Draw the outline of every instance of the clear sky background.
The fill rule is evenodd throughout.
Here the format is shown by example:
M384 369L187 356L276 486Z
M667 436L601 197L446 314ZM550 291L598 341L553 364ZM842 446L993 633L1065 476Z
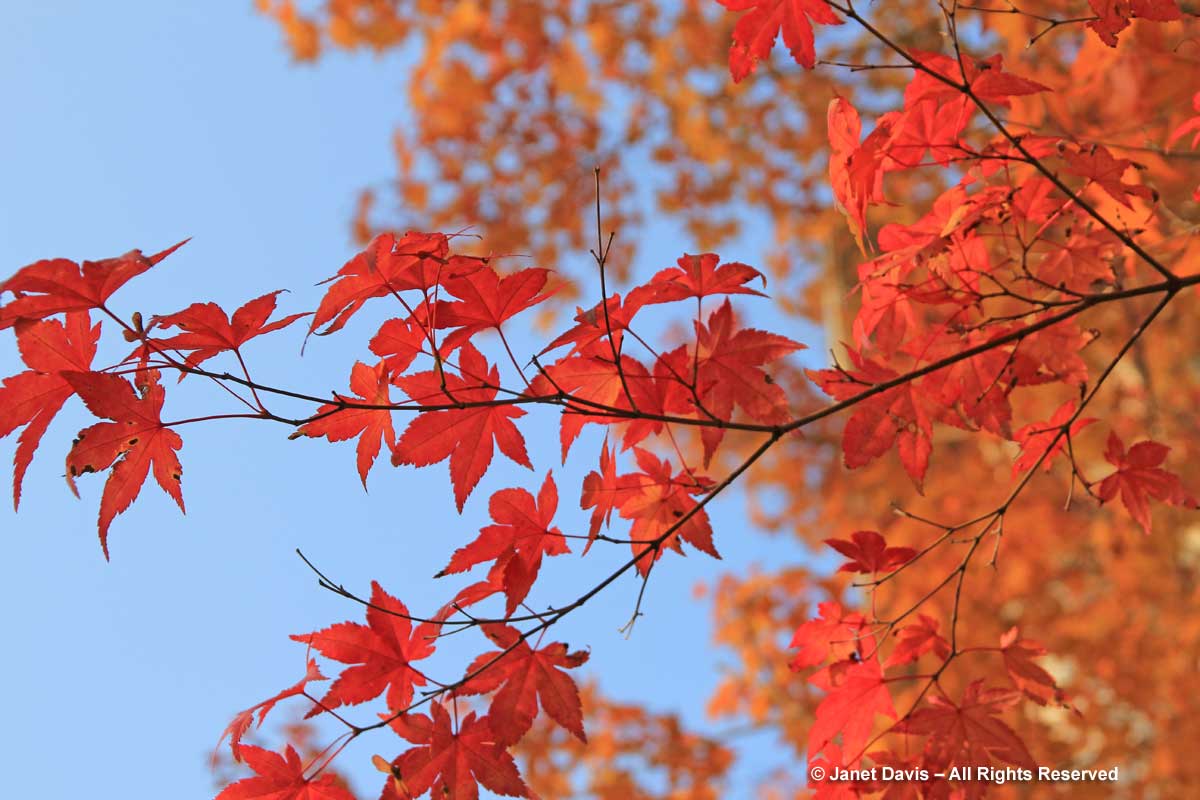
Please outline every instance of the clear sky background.
M393 469L381 458L365 495L354 469L353 445L286 440L288 429L260 424L203 425L182 429L186 517L152 484L110 531L111 564L102 558L95 523L103 477L82 480L83 500L74 500L62 480L62 457L86 416L74 401L48 434L26 480L20 515L0 501L5 565L0 585L5 631L0 683L7 688L0 754L6 796L25 798L206 798L215 794L206 758L232 714L296 680L304 671L304 648L286 637L345 619L360 619L360 609L322 590L292 551L298 546L334 578L365 593L374 577L420 612L434 609L462 585L429 579L486 521L486 497L504 485L536 489L548 468L561 478L560 528L582 532L587 517L577 509L579 477L593 464L600 439L585 435L565 471L557 464L556 419L543 414L525 428L536 473L499 459L460 517L454 512L445 464L419 471ZM0 34L0 96L6 113L0 132L0 274L43 257L102 258L139 247L152 252L191 235L186 247L115 297L124 312L169 313L197 300L216 300L228 309L269 290L289 288L280 305L287 313L312 310L321 294L312 284L333 274L353 252L347 229L357 189L391 174L390 134L404 119L404 58L330 54L315 69L291 66L273 25L253 12L250 0L196 3L41 1L8 7ZM643 618L628 642L617 631L632 610L638 584L630 577L554 629L554 638L593 649L584 672L617 698L680 711L693 724L711 730L701 711L723 657L708 644L709 606L692 598L694 583L757 561L778 564L806 554L782 541L747 535L741 498L731 494L712 513L724 562L667 554L650 584ZM382 310L338 336L315 341L300 360L301 327L251 346L247 355L263 379L320 393L342 389ZM534 605L560 601L629 555L624 549L553 560ZM693 247L677 230L653 227L634 274L644 277ZM769 739L749 738L729 796L739 796L780 760ZM364 797L377 792L377 776L366 762L373 751L393 755L405 744L386 732L343 753L339 765L370 780ZM215 409L219 395L168 385L168 417ZM448 644L441 676L451 677L487 643L473 633L457 651ZM0 346L0 376L22 369L8 335ZM721 255L755 264L762 255L746 241ZM814 330L784 330L821 351ZM0 442L0 458L10 460L16 441Z

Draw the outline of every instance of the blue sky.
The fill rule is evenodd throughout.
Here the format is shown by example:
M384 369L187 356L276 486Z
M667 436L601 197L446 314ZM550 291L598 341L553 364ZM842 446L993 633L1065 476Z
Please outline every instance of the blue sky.
M320 589L293 551L298 546L335 579L365 591L374 577L417 609L430 610L454 591L429 579L486 521L486 496L505 485L535 489L549 467L561 478L560 528L583 528L576 489L600 442L585 436L565 472L556 462L556 420L546 415L526 426L535 473L499 460L459 517L453 510L445 464L417 472L378 465L365 495L354 471L353 446L286 440L287 429L261 425L196 426L182 431L186 518L153 486L112 526L110 564L100 555L95 522L102 478L85 481L79 502L64 486L60 459L86 416L74 406L51 428L26 480L21 514L0 502L6 569L0 587L7 641L0 679L8 690L0 760L8 796L37 798L210 797L214 792L205 759L231 715L301 676L305 649L286 637L359 615L358 609ZM280 302L286 312L311 310L320 296L312 284L330 275L353 253L347 228L357 189L391 174L390 134L403 117L403 58L331 55L313 69L291 66L273 26L253 12L251 3L74 2L43 0L8 8L0 35L0 94L8 111L0 133L0 274L43 257L101 258L139 247L151 252L191 235L192 243L117 296L116 306L149 314L171 312L197 300L216 300L228 309L273 288L292 289ZM645 617L628 642L617 631L632 610L637 584L626 580L555 629L555 637L593 650L587 673L618 697L678 711L697 724L720 657L708 644L708 606L691 599L693 583L756 561L802 558L800 550L745 535L743 506L732 496L713 511L724 562L668 555L648 589ZM299 359L300 328L248 350L265 379L322 393L342 388L372 329L367 321L313 344ZM587 578L627 555L623 550L586 563L567 556L535 600L544 603L577 593ZM690 248L674 229L653 227L635 274L648 275ZM387 734L346 751L340 762L353 774L375 775L365 761L372 752L392 753L401 742ZM167 394L172 417L212 407L217 396L189 385ZM479 636L447 654L445 676L487 645ZM738 788L776 762L767 752L738 772ZM0 347L0 375L22 368L7 338ZM748 245L722 255L754 263L758 255ZM13 438L0 443L0 458L11 459ZM812 331L791 332L814 346Z

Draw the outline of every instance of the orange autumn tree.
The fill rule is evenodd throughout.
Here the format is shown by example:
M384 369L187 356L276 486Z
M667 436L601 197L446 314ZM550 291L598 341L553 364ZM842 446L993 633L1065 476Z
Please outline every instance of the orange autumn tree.
M1195 456L1197 209L1192 11L1169 0L1132 4L881 4L869 10L817 0L724 0L661 11L649 4L331 2L315 20L269 2L303 57L323 41L388 48L419 37L427 59L413 74L418 146L401 149L400 197L433 228L466 218L484 226L485 249L440 233L379 234L328 281L311 317L275 316L275 293L228 312L208 302L147 320L111 302L119 288L170 254L34 263L4 282L0 327L13 329L28 370L4 381L0 433L19 429L14 495L52 416L75 396L99 419L69 447L68 482L108 469L100 506L100 544L150 476L182 506L180 444L187 425L259 421L331 441L355 440L362 482L386 446L393 465L447 464L459 511L499 454L538 475L485 501L493 522L437 564L455 587L439 609L413 609L382 580L360 595L322 576L326 587L362 605L364 619L296 635L312 656L302 680L237 715L227 731L231 754L252 770L218 797L352 798L334 760L348 741L377 733L382 797L573 796L718 797L730 754L717 742L680 731L676 720L602 698L572 677L588 656L545 634L627 573L649 582L668 550L719 551L705 508L737 483L774 501L758 519L843 557L833 577L794 567L727 578L714 588L717 640L737 657L708 709L779 733L788 767L763 791L801 794L816 772L890 767L908 780L811 780L816 796L972 797L1012 790L944 775L953 767L1123 766L1122 782L1176 797L1200 779L1186 749L1196 719L1187 693L1167 693L1194 674L1200 634L1192 614L1200 552L1185 467ZM580 151L607 165L631 147L646 147L675 181L656 204L687 222L698 250L720 243L745 211L767 214L777 232L776 287L802 283L787 267L806 255L823 267L783 308L813 317L854 289L853 315L824 318L840 345L827 369L802 372L788 359L802 344L747 322L765 282L759 269L703 252L618 289L599 208L623 237L637 225L637 182L608 165L602 189L578 178ZM343 390L329 396L255 380L251 340L297 325L331 336L358 314L380 322ZM576 282L584 308L537 353L515 354L504 332L568 278L481 253L532 249L544 265L584 240L575 216L590 191L598 193L594 275ZM538 612L525 599L556 556L579 550L612 566L594 586ZM344 734L315 745L303 731L277 752L241 741L282 703L337 721ZM169 417L165 373L222 386L234 408L183 421ZM478 655L449 677L422 666L449 633L480 633ZM530 453L521 428L557 414L561 452ZM557 509L576 497L592 519L587 533L560 530ZM585 457L593 467L580 486L559 485L550 465ZM600 451L582 455L575 439L589 423L608 431ZM1108 797L1104 784L1044 785L1039 791ZM103 327L119 329L112 360L96 361ZM659 318L678 320L684 333L647 337ZM666 791L643 785L643 771L665 770Z

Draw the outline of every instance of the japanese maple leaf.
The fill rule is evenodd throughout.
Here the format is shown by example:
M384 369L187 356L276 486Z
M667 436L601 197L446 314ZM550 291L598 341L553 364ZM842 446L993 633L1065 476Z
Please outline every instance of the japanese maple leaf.
M100 540L106 560L109 556L107 542L108 530L113 519L128 508L140 493L142 485L152 470L157 483L184 510L181 488L182 467L176 453L183 445L181 437L161 421L161 413L165 395L156 369L137 372L140 395L125 378L105 373L77 371L61 372L62 376L80 397L91 413L113 421L97 423L80 432L67 456L67 481L76 495L75 477L113 467L103 491L98 522Z
M295 435L304 435L312 437L324 437L333 442L359 437L357 448L357 468L365 490L367 475L380 452L382 443L386 443L390 450L394 450L396 443L391 411L386 408L365 408L347 407L337 404L325 404L318 408L314 419L300 427ZM390 373L385 360L372 367L357 361L352 369L349 388L358 396L344 398L347 402L376 406L386 406L392 403L389 391Z
M258 719L256 727L260 728L268 713L282 700L304 694L309 682L325 680L315 660L309 658L305 676L298 682L273 696L238 713L223 732L217 746L224 740L226 736L230 737L230 749L235 760L242 761L241 740L252 724L257 712Z
M501 650L486 652L477 657L467 669L467 675L483 670L460 690L463 694L496 693L489 708L488 717L499 744L513 745L529 730L540 706L553 720L581 741L586 742L580 697L576 684L564 670L579 667L589 659L586 651L569 652L566 644L557 642L535 650L512 627L489 624L483 626L484 632Z
M873 574L891 572L914 558L917 551L909 547L888 547L883 537L877 531L864 530L851 533L851 540L825 539L825 543L851 560L842 565L838 571L865 573Z
M628 423L621 423L623 447L630 447L662 429L662 422L652 418L638 417L633 410L655 415L663 414L664 387L640 361L626 355L621 355L619 371L611 355L596 354L566 357L546 367L532 382L530 393L539 397L564 392L576 401L570 412L560 417L560 435L561 453L564 464L571 447L587 423L610 427L617 423L611 410L630 413L633 417Z
M1164 22L1181 19L1181 11L1175 0L1088 0L1090 6L1098 18L1087 23L1087 27L1091 28L1106 45L1115 48L1117 44L1117 35L1129 25L1132 18L1138 18Z
M1061 435L1062 429L1075 414L1076 404L1074 399L1060 406L1048 421L1026 425L1017 431L1014 438L1020 445L1021 451L1013 467L1013 476L1032 468L1041 460L1043 471L1050 471L1054 457L1063 451L1067 441L1067 436ZM1096 418L1085 417L1076 420L1069 426L1069 436L1074 437L1086 426L1096 421Z
M1130 201L1130 196L1138 196L1148 201L1154 200L1154 192L1148 187L1143 185L1124 183L1121 179L1126 170L1135 164L1131 160L1114 158L1108 149L1098 144L1075 151L1068 150L1064 156L1069 171L1094 182L1114 199L1129 208L1133 207Z
M509 404L495 403L499 385L499 371L494 365L489 366L483 356L469 343L465 343L459 351L460 376L435 370L397 378L396 382L414 402L425 405L464 406L424 412L414 418L401 436L393 453L392 463L425 466L450 458L449 468L457 507L461 513L466 500L490 465L496 445L511 461L531 469L523 437L512 420L525 415L524 410Z
M19 437L14 459L13 488L14 509L19 507L23 478L45 431L63 405L74 393L74 388L59 372L90 370L101 328L99 323L92 327L87 312L69 312L64 323L56 320L35 321L19 320L15 326L18 348L28 370L6 378L0 388L0 438L6 437L19 427L26 426Z
M294 748L289 743L283 755L251 745L242 745L241 749L244 760L258 775L245 778L228 786L217 796L215 800L355 800L353 795L330 774L324 774L311 781L305 779L303 762Z
M1110 284L1114 282L1113 264L1121 248L1119 240L1104 228L1093 229L1087 222L1072 226L1065 242L1045 242L1055 248L1043 257L1038 267L1038 279L1055 287L1062 286L1073 291L1083 293L1092 291L1096 284Z
M1035 332L1024 339L1014 353L1011 374L1017 385L1032 386L1056 382L1061 382L1076 387L1082 387L1087 381L1089 373L1087 364L1079 352L1098 336L1098 332L1081 329L1074 320L1067 320Z
M324 710L366 702L386 692L387 707L393 711L405 710L412 702L414 686L425 686L426 678L411 663L431 656L438 627L434 622L425 622L413 627L407 607L388 593L376 582L372 582L370 604L366 611L367 625L346 621L313 633L291 636L293 640L305 643L329 659L351 665L344 669L321 700L321 705L311 710L307 716L314 716Z
M968 56L952 56L934 52L911 50L911 54L925 69L915 74L905 90L905 107L912 109L920 101L930 99L962 107L964 114L969 112L970 99L964 96L957 87L964 75L973 95L981 100L1007 106L1009 97L1027 95L1050 91L1049 86L1003 71L1003 55L997 54L985 59L975 59ZM943 80L928 72L942 76Z
M854 405L854 411L843 430L843 452L846 466L852 469L862 467L896 447L903 466L920 492L932 449L932 422L929 398L914 381L864 399ZM826 392L841 402L855 397L873 385L893 379L898 374L850 349L849 354L857 369L853 372L841 369L812 371L806 374Z
M960 143L960 136L971 118L968 108L963 102L940 103L931 98L924 98L908 108L890 150L898 165L913 166L921 163L928 152L935 163L945 167L961 156L963 149ZM856 146L859 140L856 133L850 147Z
M918 709L892 728L895 732L929 735L928 750L935 755L937 763L986 765L994 759L1016 766L1031 769L1037 768L1033 758L1018 735L996 715L1018 703L1020 692L998 688L985 689L982 680L976 680L967 687L959 705L939 695L930 696L927 706Z
M442 287L459 300L453 302L439 301L436 311L436 328L457 328L444 340L447 351L453 351L480 332L489 329L499 330L504 322L550 297L553 292L543 292L549 274L549 270L537 268L526 269L501 278L495 270L489 267L474 272L466 277L443 281Z
M698 255L685 254L677 260L677 266L660 271L644 285L633 290L630 294L630 300L646 305L674 302L688 298L700 298L721 294L745 294L766 296L761 292L744 285L755 279L760 280L765 288L766 278L760 271L740 262L719 263L720 257L712 252Z
M880 666L876 659L870 658L864 661L850 664L843 670L823 670L811 677L809 681L828 692L816 709L814 722L809 731L808 753L809 759L821 752L840 733L843 751L853 756L862 752L870 737L876 713L895 720L897 715Z
M15 299L0 307L0 330L12 327L18 319L41 319L61 313L102 307L112 294L133 278L147 271L184 244L185 240L157 254L146 256L138 249L121 256L95 262L85 261L81 265L66 259L41 260L23 268L0 285L0 294L7 292L14 294Z
M448 240L444 234L409 232L397 240L393 234L381 234L343 266L335 276L323 283L332 283L321 301L311 323L310 334L327 335L341 329L370 299L395 295L409 289L427 290L439 281L461 276L484 266L482 259L458 258L450 255Z
M557 488L549 471L536 499L528 491L518 488L503 489L493 494L489 502L489 510L494 523L481 529L479 537L466 546L455 551L448 565L437 576L462 572L484 561L495 561L500 571L501 584L507 598L505 615L509 616L526 597L540 570L543 556L553 556L571 552L560 530L551 526L558 504Z
M889 223L881 228L877 237L879 245L888 255L859 266L859 277L864 284L877 283L887 278L880 290L888 288L887 284L897 284L892 295L920 298L925 302L942 302L955 300L953 295L938 296L918 293L917 286L901 293L899 284L910 283L908 277L915 266L922 264L945 266L941 274L965 283L963 287L977 293L978 288L972 281L975 272L966 268L954 268L955 258L963 247L971 246L970 230L990 211L991 205L1008 195L985 190L969 196L963 186L955 186L938 196L930 212L911 225ZM862 336L855 334L860 344ZM952 239L956 246L949 248Z
M898 641L884 666L889 667L901 665L915 661L924 653L932 651L938 657L944 660L951 654L949 644L938 632L939 624L937 620L924 614L919 614L917 623L902 627L896 633Z
M635 448L635 457L642 472L635 473L630 485L636 487L622 503L619 513L622 518L632 521L629 537L633 554L639 557L636 566L644 577L666 548L670 548L682 554L681 540L716 558L721 558L713 542L711 524L707 514L692 495L707 493L713 484L708 479L684 472L672 475L671 462L640 448ZM656 543L651 554L648 548Z
M426 327L416 319L411 317L407 319L394 318L383 323L376 334L369 342L371 352L383 358L391 374L399 374L407 370L421 352L430 352L430 344ZM444 348L441 353L443 358L449 354Z
M599 303L587 310L577 307L577 313L574 319L577 324L554 339L540 352L538 356L570 343L573 347L567 356L583 353L599 356L606 355L611 361L614 345L619 353L622 343L623 331L627 329L634 316L644 305L649 293L634 291L623 302L619 292L606 299L603 306ZM612 345L607 340L610 329L612 333Z
M1122 503L1146 534L1150 534L1151 522L1148 500L1153 498L1171 505L1197 508L1197 500L1186 492L1178 476L1161 468L1170 448L1163 444L1147 440L1135 444L1126 452L1124 444L1115 432L1110 432L1104 457L1117 470L1102 480L1096 493L1102 503L1109 501L1119 493Z
M919 386L922 396L933 400L932 407L941 409L937 420L965 430L984 430L1006 439L1011 438L1012 410L1009 397L1013 382L1010 370L1012 359L1009 348L998 347L958 361L925 377ZM928 347L922 355L929 360L952 357L963 349L986 344L995 333L974 331L964 336L949 338Z
M836 202L847 218L849 226L861 250L865 253L866 213L867 205L883 203L883 173L891 158L889 152L900 130L901 116L893 112L880 117L874 130L860 144L861 120L856 109L844 98L836 97L830 103L827 113L827 123L831 148L829 175Z
M639 486L635 475L618 476L616 472L616 461L615 452L609 448L606 440L603 445L599 458L599 471L590 471L583 481L580 505L582 509L592 509L589 530L589 541L584 551L585 555L603 525L608 525L614 510L618 509L631 497L637 493Z
M746 11L735 25L729 60L731 75L736 84L756 69L757 62L768 57L781 30L785 43L795 60L809 70L815 65L814 35L810 21L830 25L839 25L844 22L822 0L717 0L730 11Z
M1021 638L1018 628L1014 626L1001 637L1000 648L1004 658L1005 667L1013 684L1028 697L1042 706L1060 695L1055 679L1044 669L1033 660L1046 654L1046 649L1038 642Z
M222 352L238 351L248 340L286 327L308 314L294 314L272 322L267 322L275 309L279 290L251 300L235 311L231 319L217 303L196 303L181 311L168 315L153 317L150 328L178 327L183 331L165 339L154 339L153 344L162 349L190 351L186 362L194 367Z
M351 258L334 277L324 282L332 284L323 297L310 325L310 333L317 332L322 325L328 326L318 335L326 335L342 328L367 300L400 291L407 273L417 267L420 259L416 256L396 257L397 242L394 235L385 232L372 240L365 249ZM440 234L415 234L411 232L401 239L401 247L409 251L427 253L434 258L445 258L449 251L448 240Z
M832 654L837 659L862 656L862 638L865 634L866 620L860 613L854 612L847 613L839 603L830 601L818 604L819 618L808 621L798 626L788 648L800 648L789 664L790 669L799 670L822 663Z
M431 710L432 716L412 715L416 719L409 725L411 741L419 745L399 755L392 763L392 773L400 778L390 780L381 800L410 800L431 791L433 800L479 800L479 785L498 795L513 797L526 797L529 791L521 778L514 761L493 731L488 717L479 718L473 711L461 719L457 732L453 731L450 716L443 705L434 703ZM401 780L404 788L397 787Z
M968 60L967 76L973 94L983 100L1007 106L1009 97L1028 95L1051 91L1050 88L1038 82L1004 71L1001 54L997 54L982 60Z
M735 404L756 421L765 424L778 424L786 422L788 405L786 394L762 367L806 346L779 335L751 328L737 328L731 304L727 299L708 319L706 324L697 323L696 381L698 394L704 409L720 420L731 421ZM701 430L706 466L722 439L724 428L706 427Z

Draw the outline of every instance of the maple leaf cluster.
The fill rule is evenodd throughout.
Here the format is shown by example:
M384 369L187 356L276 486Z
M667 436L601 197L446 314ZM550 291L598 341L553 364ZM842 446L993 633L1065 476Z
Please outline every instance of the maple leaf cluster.
M455 504L461 511L492 464L496 448L519 466L533 467L519 423L529 406L559 406L563 462L586 424L600 424L611 432L582 488L580 507L592 512L584 553L596 542L627 542L632 554L616 574L632 569L648 579L652 565L668 550L682 553L684 543L719 558L705 506L717 483L702 473L731 431L770 431L778 438L790 417L787 398L766 369L802 346L783 336L741 326L728 299L703 313L708 298L763 294L747 284L766 281L756 269L711 254L685 255L645 284L576 315L575 323L534 358L531 376L514 357L504 330L513 318L550 298L548 269L530 268L503 274L491 258L453 253L444 234L381 235L330 279L315 312L274 317L279 291L253 299L230 315L214 303L196 303L176 313L124 319L109 304L116 289L172 252L76 264L63 260L39 262L19 271L1 287L15 296L0 312L15 332L28 370L4 382L6 434L25 425L17 457L14 496L49 420L74 395L101 421L82 430L67 454L67 480L73 490L83 474L110 471L100 502L99 535L107 559L111 524L133 503L150 474L183 509L180 426L247 419L287 425L295 437L357 442L356 470L363 486L385 446L393 464L423 467L447 461ZM231 753L258 774L226 787L223 800L278 792L287 797L343 797L346 790L290 749L278 755L242 741L283 700L307 698L312 717L383 698L385 721L352 728L353 735L388 726L414 746L388 762L388 796L475 797L477 785L510 797L528 794L510 754L542 712L581 741L586 741L579 690L567 671L587 661L587 651L569 652L564 643L530 644L556 617L518 615L548 558L571 553L567 537L556 525L559 488L548 470L536 495L521 487L499 489L487 501L493 523L454 553L438 577L454 576L489 563L486 578L464 586L436 613L420 618L376 582L366 603L366 624L346 622L294 638L338 670L323 696L310 695L310 684L327 679L313 657L302 680L236 715L226 731ZM387 300L405 313L383 321L367 345L374 359L352 365L348 391L325 399L264 385L254 379L247 353L256 338L281 331L308 317L308 336L335 335L362 311ZM418 663L432 656L446 628L478 627L497 648L480 654L459 679L417 696L431 681ZM162 372L224 384L242 409L174 422L164 416L167 391ZM659 354L633 330L634 317L645 309L675 303L695 304L694 340ZM136 347L111 367L94 366L101 328L92 315L108 317ZM501 382L501 369L475 345L487 335L506 352L524 388L511 390ZM700 428L698 462L684 462L673 425ZM504 596L503 615L487 619L466 610L497 594ZM311 404L308 416L288 417L276 410L278 396ZM624 540L602 533L616 515L629 529ZM459 715L458 704L490 694L488 706ZM218 372L207 365L220 356L239 372ZM393 422L397 413L410 417L401 430ZM429 715L416 710L435 696ZM650 357L629 354L633 343ZM625 456L637 467L620 469ZM531 630L513 626L538 620Z

